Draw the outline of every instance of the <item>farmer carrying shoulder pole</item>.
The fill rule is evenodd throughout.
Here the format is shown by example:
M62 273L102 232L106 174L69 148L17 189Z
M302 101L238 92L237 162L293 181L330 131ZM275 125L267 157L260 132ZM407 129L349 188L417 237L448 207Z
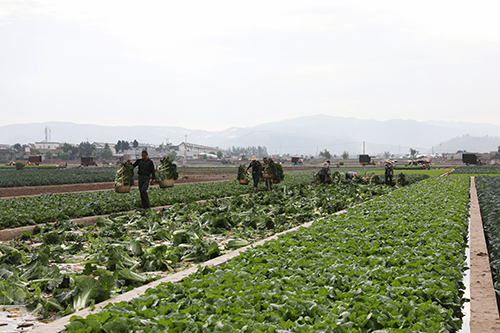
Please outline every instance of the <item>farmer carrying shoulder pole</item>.
M261 163L257 160L256 156L252 156L251 162L245 171L245 174L251 166L252 170L252 175L254 186L254 191L257 192L258 190L258 185L260 178L262 167Z
M385 183L388 185L392 186L393 184L393 176L394 170L393 166L391 162L386 162L385 169Z
M319 173L320 181L321 183L325 183L328 176L329 172L330 161L325 161L327 162L324 162L321 168Z
M148 158L148 154L147 150L142 150L142 159L137 159L133 164L134 168L138 165L138 178L139 188L141 199L142 208L145 209L150 208L150 204L148 195L147 191L150 183L153 186L155 178L155 169L154 164L152 160ZM130 158L126 161L130 163Z

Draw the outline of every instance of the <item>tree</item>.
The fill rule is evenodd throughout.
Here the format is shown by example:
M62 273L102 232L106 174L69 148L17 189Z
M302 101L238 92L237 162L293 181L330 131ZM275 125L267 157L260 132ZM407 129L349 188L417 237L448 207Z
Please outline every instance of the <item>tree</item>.
M95 145L92 144L87 141L88 142L81 142L78 148L79 153L80 157L85 156L92 156L92 155L96 149Z
M18 153L22 151L22 145L19 143L17 143L13 145L13 147Z
M62 149L64 153L69 153L70 155L70 157L66 160L75 159L78 153L79 153L79 149L77 146L66 143L64 143L61 148Z
M31 149L31 155L39 155L41 154L40 150L39 150L35 148Z
M108 143L106 143L103 150L100 155L103 160L111 160L113 158L113 154L110 148Z
M48 150L45 152L45 159L48 160L46 159L50 159L54 156L53 155L52 151Z
M410 148L410 157L411 159L415 159L416 157L419 153L419 151L412 148Z
M498 146L498 150L493 157L493 158L498 159L500 158L500 146Z
M326 149L325 149L319 153L319 157L321 157L328 160L329 158L330 160L332 156L330 152Z
M222 151L217 151L217 158L220 159L224 156L223 155Z
M118 140L115 146L115 150L117 154L118 153L122 150L122 141L120 140Z
M137 148L139 145L138 141L135 139L134 138L133 144L133 148Z
M348 151L344 151L341 156L343 157L341 158L345 160L349 158L349 153Z
M58 154L58 158L64 160L70 160L71 158L71 154L68 152L59 152Z
M126 150L130 149L130 145L128 141L122 140L118 140L117 144L115 146L116 153L122 152Z
M386 159L390 158L391 154L390 151L385 151L383 155L385 159Z

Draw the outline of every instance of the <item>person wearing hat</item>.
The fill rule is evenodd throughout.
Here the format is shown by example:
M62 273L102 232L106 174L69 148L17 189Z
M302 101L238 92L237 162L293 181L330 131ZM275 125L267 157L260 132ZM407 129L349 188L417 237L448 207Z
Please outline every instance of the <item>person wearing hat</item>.
M388 185L393 185L393 176L394 170L393 166L391 162L386 162L385 169L385 184Z
M319 173L320 181L321 183L325 183L329 172L329 162L331 161L328 161L324 162L321 168Z
M245 171L246 173L251 166L252 170L252 177L254 185L254 191L257 192L258 190L258 184L260 179L260 175L262 170L262 164L257 160L256 156L252 156L251 162Z

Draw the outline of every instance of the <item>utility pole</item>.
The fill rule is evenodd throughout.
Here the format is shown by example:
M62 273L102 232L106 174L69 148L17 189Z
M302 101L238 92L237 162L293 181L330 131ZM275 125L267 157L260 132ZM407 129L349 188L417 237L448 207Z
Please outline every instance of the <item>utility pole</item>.
M186 167L187 165L186 153L187 151L187 134L185 134L185 143L184 141L185 145L184 156L183 163L183 167Z

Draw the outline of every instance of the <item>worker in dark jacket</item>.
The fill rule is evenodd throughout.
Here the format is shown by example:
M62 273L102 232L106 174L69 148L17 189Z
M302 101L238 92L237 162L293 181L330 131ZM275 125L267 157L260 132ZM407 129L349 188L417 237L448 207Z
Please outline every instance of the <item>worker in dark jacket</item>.
M325 183L329 173L329 164L328 162L324 162L319 172L320 183Z
M148 154L147 150L143 150L141 156L142 154L142 159L136 160L133 164L134 168L138 166L138 178L139 188L141 199L142 208L146 209L150 208L150 204L148 195L147 191L150 183L153 186L155 178L155 169L154 164L152 160L148 158ZM130 163L129 159L126 161Z
M262 164L257 160L256 156L252 156L251 162L245 171L245 173L247 172L249 168L252 168L252 175L254 186L254 191L257 192L258 190L258 184L259 182L262 169Z
M394 170L393 166L391 162L386 162L385 169L385 183L388 185L392 186L393 184L393 178Z

